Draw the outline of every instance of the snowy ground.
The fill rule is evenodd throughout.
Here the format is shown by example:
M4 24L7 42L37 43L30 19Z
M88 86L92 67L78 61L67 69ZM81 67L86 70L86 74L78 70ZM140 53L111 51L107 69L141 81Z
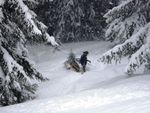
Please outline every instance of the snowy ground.
M19 104L6 107L0 107L0 113L150 113L150 84L149 79L150 81L150 75L139 75L130 77L124 74L124 68L126 61L122 64L116 66L110 65L107 66L103 64L97 62L98 57L112 46L108 43L104 42L86 42L82 43L74 43L66 44L61 47L62 51L53 53L53 49L49 47L43 46L34 46L29 48L30 50L31 58L34 62L37 68L42 72L44 76L48 77L51 80L40 84L39 89L37 93L37 98L34 100ZM83 74L74 72L71 70L65 70L63 63L66 59L71 49L79 57L84 50L88 50L90 53L88 58L93 62L88 65L88 71Z

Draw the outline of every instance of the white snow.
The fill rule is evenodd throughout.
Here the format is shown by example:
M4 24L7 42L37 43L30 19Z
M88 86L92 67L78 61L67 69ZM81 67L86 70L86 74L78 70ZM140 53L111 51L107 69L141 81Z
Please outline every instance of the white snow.
M49 34L47 32L46 35L47 42L49 42L54 46L59 46L59 45L55 40L54 36L49 36Z
M30 56L34 61L37 69L39 69L42 74L47 77L51 80L40 84L39 89L37 93L38 97L36 99L23 103L0 108L0 113L150 113L150 81L149 83L150 78L150 74L144 75L138 75L131 77L123 73L124 67L128 62L125 62L116 66L110 65L106 65L96 62L100 55L110 49L111 45L107 42L85 42L83 43L74 43L66 44L61 47L61 51L56 51L54 52L52 47L46 46L35 46L29 47L29 52ZM75 53L78 59L84 50L88 50L89 54L88 58L93 62L87 66L88 71L83 74L74 72L74 71L65 69L63 64L71 50Z

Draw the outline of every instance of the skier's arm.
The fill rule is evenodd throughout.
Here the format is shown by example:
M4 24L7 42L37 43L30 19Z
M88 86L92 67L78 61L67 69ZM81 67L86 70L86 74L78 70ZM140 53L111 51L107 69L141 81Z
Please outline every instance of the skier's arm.
M90 63L92 62L90 60L86 60Z

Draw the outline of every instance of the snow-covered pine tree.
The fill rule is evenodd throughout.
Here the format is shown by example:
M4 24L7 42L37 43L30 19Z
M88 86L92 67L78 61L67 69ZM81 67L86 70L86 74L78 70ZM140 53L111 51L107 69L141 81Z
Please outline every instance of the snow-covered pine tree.
M109 11L106 15L105 13L105 18L107 18L107 23L109 24L108 28L106 32L106 39L109 40L113 41L118 44L113 48L107 52L102 55L100 59L103 62L108 63L112 63L112 61L115 61L116 63L120 62L122 57L129 56L129 62L126 68L126 72L129 74L138 73L138 72L142 72L146 69L150 70L150 25L148 17L149 17L150 4L150 0L127 0L123 2L118 6Z
M108 3L112 0L103 1L105 0L98 0L100 1L94 0L66 0L64 3L63 10L62 8L61 18L59 24L58 24L60 29L59 30L56 34L57 34L56 37L61 38L59 39L63 42L75 41L90 40L95 40L102 39L103 30L104 26L102 26L102 23L104 23L104 18L103 18L102 9L104 13L108 8L110 4ZM99 12L101 12L99 16L96 14Z
M45 4L39 4L37 10L36 10L40 18L48 27L48 32L53 35L57 38L63 42L87 40L95 40L104 38L102 37L104 33L104 29L106 25L105 21L103 17L104 13L106 13L107 10L111 8L116 4L116 0L52 0L54 1L47 3L46 1Z
M40 41L50 42L52 45L57 46L57 44L54 39L50 37L46 31L47 27L36 19L36 14L27 7L22 0L1 0L0 3L0 65L1 69L0 78L0 105L8 105L17 103L22 102L26 100L31 99L35 97L35 92L37 88L37 84L32 81L38 80L43 81L47 78L43 78L41 74L35 69L28 58L28 51L26 47L26 43L27 41L31 41L42 42Z

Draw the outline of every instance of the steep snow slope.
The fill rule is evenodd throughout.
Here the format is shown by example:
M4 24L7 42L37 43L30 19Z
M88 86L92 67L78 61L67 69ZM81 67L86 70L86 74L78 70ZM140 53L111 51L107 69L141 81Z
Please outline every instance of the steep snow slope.
M56 51L54 52L53 48L41 45L29 47L30 51L30 55L34 62L37 68L42 72L44 76L48 77L51 80L40 84L39 89L37 93L37 99L20 104L0 108L0 113L54 113L52 112L60 113L150 113L149 107L150 107L150 74L144 75L138 75L131 77L124 74L124 66L127 62L126 60L121 64L116 66L112 65L106 65L96 62L100 55L111 47L110 43L102 42L85 42L83 43L74 43L66 44L61 47L61 51ZM71 70L66 70L63 65L63 63L66 59L71 49L79 58L84 50L88 50L90 53L88 57L92 62L91 64L88 64L88 71L83 74L75 72Z

